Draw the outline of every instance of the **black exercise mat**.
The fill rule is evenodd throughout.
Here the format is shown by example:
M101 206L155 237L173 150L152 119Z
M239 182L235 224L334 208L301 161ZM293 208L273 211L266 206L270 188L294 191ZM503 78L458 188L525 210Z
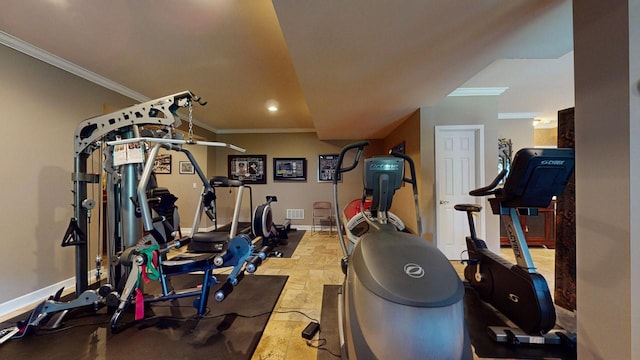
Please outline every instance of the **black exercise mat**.
M337 357L331 354L340 355L340 348L338 326L338 293L341 287L340 285L324 285L323 290L322 308L321 312L320 327L320 332L319 339L325 339L324 345L320 344L323 349L319 349L317 355L317 360L335 360Z
M122 329L114 335L109 328L110 315L103 309L95 313L76 311L67 318L63 328L57 331L40 330L21 339L10 340L0 346L0 359L65 359L198 359L250 359L257 346L272 311L288 277L272 275L254 275L245 277L224 302L218 303L212 298L217 286L212 289L208 304L210 311L202 320L192 319L196 311L192 304L194 297L184 298L173 302L159 302L146 307L145 320L133 322L133 314L129 311L120 321ZM182 275L170 278L177 290L199 284L203 276ZM158 283L152 283L145 288L145 293L155 293L152 288ZM14 325L16 321L5 323L3 327Z
M275 250L281 253L283 258L290 258L293 254L298 245L305 234L305 230L292 230L287 233L288 239L286 239L287 243L286 245L279 245L273 250Z
M505 343L496 343L488 333L488 326L506 326L507 324L497 315L495 310L482 301L477 293L469 284L465 282L465 317L469 331L472 344L477 355L482 358L538 359L576 359L576 354L565 346L559 345L540 345L530 344L513 345Z

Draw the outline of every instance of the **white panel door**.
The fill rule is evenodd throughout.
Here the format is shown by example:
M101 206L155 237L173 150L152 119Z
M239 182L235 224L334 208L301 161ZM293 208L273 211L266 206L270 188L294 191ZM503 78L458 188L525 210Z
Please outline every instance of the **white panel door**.
M465 203L471 204L476 202L476 198L469 195L469 191L481 186L479 182L482 166L482 126L437 126L435 134L436 186L436 243L439 249L451 260L467 259L467 256L463 254L466 249L465 237L470 233L466 213L454 210L454 205ZM476 217L476 230L479 237L484 238L484 211Z

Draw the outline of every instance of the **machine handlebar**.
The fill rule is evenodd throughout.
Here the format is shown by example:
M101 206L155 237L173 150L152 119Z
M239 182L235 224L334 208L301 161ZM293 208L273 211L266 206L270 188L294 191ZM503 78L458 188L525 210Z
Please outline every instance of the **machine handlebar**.
M489 185L476 189L470 191L468 195L475 196L485 196L494 194L496 192L495 188L506 175L509 171L505 169L503 169Z
M347 145L342 148L341 152L340 152L333 179L333 184L337 184L339 178L339 174L351 171L357 166L360 158L362 154L364 147L369 145L369 141L363 141ZM342 167L342 162L343 164L345 154L349 151L357 148L358 150L356 156L352 164L346 167Z
M407 178L405 177L404 176L403 181L412 184L413 186L417 186L416 179L415 165L413 160L412 159L412 158L405 154L397 152L391 151L388 153L392 156L396 157L401 158L406 161L409 165L410 174L411 178Z

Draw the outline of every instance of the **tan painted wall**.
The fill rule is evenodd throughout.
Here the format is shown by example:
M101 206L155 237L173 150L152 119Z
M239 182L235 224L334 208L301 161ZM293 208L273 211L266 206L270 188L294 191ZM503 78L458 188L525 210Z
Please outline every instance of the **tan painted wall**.
M121 107L129 106L133 101L6 47L0 46L0 103L2 107L3 140L0 144L0 163L4 173L0 178L0 197L2 201L2 215L0 219L0 226L3 230L3 245L4 251L0 252L0 270L1 278L0 304L6 301L53 284L74 275L74 248L62 248L60 244L70 219L73 215L72 175L74 158L73 137L76 126L85 119L102 114L105 103Z
M512 157L519 149L527 147L533 147L535 143L534 140L534 132L536 131L532 124L533 119L500 119L498 122L498 138L504 138L511 139L512 143ZM496 141L496 148L497 146L497 139Z

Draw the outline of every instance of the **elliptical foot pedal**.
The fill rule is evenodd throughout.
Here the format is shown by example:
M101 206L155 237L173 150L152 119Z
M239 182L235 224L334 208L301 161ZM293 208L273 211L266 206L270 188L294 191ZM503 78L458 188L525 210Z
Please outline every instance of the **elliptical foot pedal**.
M557 334L559 332L568 337L562 330L553 330L546 334L542 335L530 335L518 328L514 328L497 326L490 326L488 329L489 334L494 341L502 343L521 344L540 344L538 345L551 344L556 345L562 343L562 338Z

